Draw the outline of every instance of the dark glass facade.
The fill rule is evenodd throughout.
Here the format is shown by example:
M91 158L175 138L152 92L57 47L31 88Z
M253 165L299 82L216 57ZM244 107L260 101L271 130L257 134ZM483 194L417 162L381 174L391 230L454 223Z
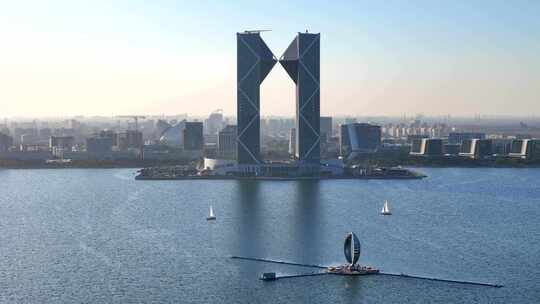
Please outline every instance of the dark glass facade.
M525 140L515 140L513 141L512 141L510 153L514 153L517 154L522 153L522 148L524 141Z
M258 32L243 32L237 34L237 159L239 164L257 164L261 162L260 157L260 85L277 61L263 40Z
M218 137L218 152L219 158L228 159L236 159L236 141L237 127L234 125L227 125L224 129L219 132Z
M183 135L184 139L183 142L184 150L203 150L203 122L186 122L183 131Z
M340 126L340 150L341 155L346 156L352 152L356 152L369 153L376 152L381 145L381 127L377 125L373 125L365 123L354 123L352 124L344 124Z
M532 160L540 160L540 140L536 139L529 141L530 150L527 152L529 153L528 158Z
M294 39L280 59L280 63L285 69L296 85L296 138L295 157L301 161L308 163L318 164L320 161L320 34L302 33L298 33L297 37Z
M425 155L435 156L442 155L443 153L443 143L442 139L423 139L426 141L425 150Z

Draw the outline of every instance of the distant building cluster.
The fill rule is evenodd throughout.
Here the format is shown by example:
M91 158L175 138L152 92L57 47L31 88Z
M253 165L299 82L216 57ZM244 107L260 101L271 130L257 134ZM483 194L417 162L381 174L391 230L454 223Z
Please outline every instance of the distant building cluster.
M0 160L37 161L48 161L57 159L70 160L163 160L169 161L198 159L202 157L204 147L203 122L172 119L168 121L161 119L150 119L139 123L133 124L122 119L109 118L109 119L100 118L83 122L74 119L52 122L15 122L0 124Z
M486 138L485 134L479 133L461 133L457 134L451 133L447 138L432 138L414 139L411 146L410 155L414 156L431 157L449 157L454 156L475 159L492 159L496 157L500 157L517 158L531 160L540 160L540 139L490 138Z
M421 115L411 120L405 119L340 117L320 116L320 34L298 33L278 61L256 30L237 33L237 111L235 116L226 117L221 109L215 110L206 117L190 118L187 114L171 116L151 116L79 117L57 121L13 121L0 124L0 160L34 160L38 161L71 160L132 160L187 161L206 159L210 167L235 168L237 174L275 174L280 175L310 173L338 169L340 161L353 162L362 158L391 157L456 158L485 159L504 157L540 161L540 128L531 127L526 123L489 121L483 122L478 120L452 124L449 116L438 120L423 120ZM296 86L295 118L260 117L260 86L274 65L279 62Z
M58 122L13 122L0 124L0 159L23 160L48 160L52 159L95 160L141 159L162 161L194 160L206 157L233 160L238 160L238 129L233 116L226 118L220 110L210 114L207 119L196 119L188 120L187 116L166 119L157 118L142 120L136 131L135 125L128 120L111 119L99 121L91 121L71 119ZM374 156L390 157L399 153L406 153L413 157L458 157L474 159L486 159L502 157L532 160L539 159L539 140L532 135L515 130L513 136L507 129L505 134L486 128L487 132L454 130L458 127L440 123L429 124L420 122L375 124L349 118L321 116L319 122L320 133L318 145L321 159L331 159L340 156L346 161ZM299 159L297 148L303 142L297 139L297 132L294 118L267 117L260 119L260 157L270 160Z
M351 123L346 121L340 125L340 155L347 159L355 159L375 155L385 156L391 151L407 152L412 157L458 157L474 159L515 158L530 160L540 160L540 153L538 147L539 140L530 135L517 133L519 129L506 128L504 134L497 125L487 127L483 129L494 132L489 134L476 131L469 132L465 131L454 131L455 126L450 127L447 123L436 123L430 124L416 120L409 123L390 123L379 126L366 123ZM513 135L507 134L511 132L517 132Z
M221 111L214 111L206 118L193 118L188 120L188 115L168 118L151 118L141 121L138 127L129 120L112 118L95 120L80 118L54 122L6 122L0 124L0 159L17 160L41 160L60 159L83 160L105 160L138 159L172 161L196 160L205 157L229 160L238 160L238 129L235 116L225 117ZM502 133L499 126L486 127L481 131L464 131L465 127L440 123L422 123L416 120L409 123L387 123L377 124L349 118L321 116L319 120L319 133L318 145L321 160L341 157L346 161L375 156L386 157L405 153L413 157L455 157L475 159L486 159L501 157L531 160L539 159L538 135L540 131L530 128L526 130L505 128ZM298 145L307 145L297 138L295 118L263 117L260 121L260 133L256 141L260 143L259 157L272 161L288 159L299 160Z

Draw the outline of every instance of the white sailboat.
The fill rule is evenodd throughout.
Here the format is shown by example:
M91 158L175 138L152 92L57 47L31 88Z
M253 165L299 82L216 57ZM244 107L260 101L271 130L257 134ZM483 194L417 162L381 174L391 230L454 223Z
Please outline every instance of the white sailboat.
M216 218L215 214L214 213L213 208L211 205L209 211L209 217L208 215L207 220L215 220Z
M388 202L386 199L385 202L381 211L381 214L384 215L390 215L392 214L389 207Z

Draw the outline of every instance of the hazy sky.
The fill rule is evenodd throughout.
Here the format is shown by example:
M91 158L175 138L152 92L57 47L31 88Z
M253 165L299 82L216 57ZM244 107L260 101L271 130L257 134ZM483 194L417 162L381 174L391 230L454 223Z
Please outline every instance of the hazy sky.
M540 1L286 1L225 1L47 0L0 0L0 116L35 116L193 113L200 115L222 107L227 115L236 113L236 32L248 29L272 29L262 36L276 56L280 56L298 31L321 32L321 114L371 115L438 114L469 115L480 114L540 115ZM281 66L275 66L262 87L261 100L262 115L292 115L294 111L294 85Z

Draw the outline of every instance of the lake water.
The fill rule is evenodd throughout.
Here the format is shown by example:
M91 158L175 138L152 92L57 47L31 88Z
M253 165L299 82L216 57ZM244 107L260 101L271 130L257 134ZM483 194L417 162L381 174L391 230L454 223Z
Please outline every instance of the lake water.
M430 176L426 179L402 181L382 180L270 181L134 181L134 169L88 170L0 170L0 302L15 303L135 303L164 302L189 303L540 303L540 169L418 169ZM270 271L285 274L310 272L314 269L231 259L231 255L261 257L324 265L344 263L343 240L348 231L355 231L362 244L361 263L375 266L384 271L503 284L504 288L495 288L382 276L356 277L325 276L296 278L267 282L258 281L259 274ZM391 203L393 215L385 217L377 214L386 198ZM206 222L209 205L213 205L218 219L214 222Z

